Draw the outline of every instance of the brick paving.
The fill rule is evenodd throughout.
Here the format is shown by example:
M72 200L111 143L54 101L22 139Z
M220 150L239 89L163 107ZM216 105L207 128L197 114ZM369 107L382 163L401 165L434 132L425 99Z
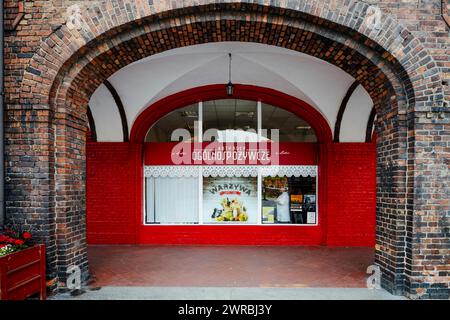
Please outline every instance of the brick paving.
M364 288L367 276L366 269L373 262L374 250L369 247L336 248L324 247L307 247L249 246L140 246L118 245L91 245L88 249L89 262L95 286L131 286L212 287L317 287Z

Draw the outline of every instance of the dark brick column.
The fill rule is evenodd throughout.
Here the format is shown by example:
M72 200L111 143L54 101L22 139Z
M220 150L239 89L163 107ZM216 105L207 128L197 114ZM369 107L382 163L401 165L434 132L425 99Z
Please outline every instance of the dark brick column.
M57 106L57 110L65 111L56 113L54 122L55 126L55 206L57 249L57 268L60 287L64 287L67 276L67 269L73 266L80 267L82 274L82 280L85 284L89 277L86 240L86 194L85 189L86 181L86 139L87 125L86 112L87 102L80 104L80 112L71 108L72 95L67 95L64 101L64 109ZM80 92L77 98L81 98Z
M9 225L31 231L34 237L32 241L46 244L47 264L47 277L51 280L56 279L57 273L57 252L55 229L54 159L54 132L52 124L54 114L48 110L33 110L24 106L10 106L5 115L5 159L6 163L5 180L6 217Z
M427 102L431 107L432 112L415 112L413 138L410 143L414 146L414 156L409 163L414 165L414 171L411 175L415 184L411 185L414 191L413 204L413 216L408 222L406 268L408 292L412 298L429 298L450 299L449 281L450 277L450 213L449 209L450 199L449 171L450 165L450 111L443 105L441 96L440 102L435 102L432 96Z
M47 269L47 279L51 281L53 287L64 287L68 267L75 265L81 268L82 280L86 281L89 276L86 247L85 196L85 148L86 122L82 119L65 114L55 114L48 110L21 110L10 105L5 117L6 155L6 174L5 192L7 221L11 226L32 231L35 243L44 243L46 247Z
M406 172L407 150L407 127L404 115L392 112L381 115L377 124L377 199L376 222L376 250L375 261L382 269L382 287L395 294L400 295L404 293L405 287L405 276L404 272L405 266L406 224L408 217L408 212L406 204L408 195L406 186L407 180ZM387 106L382 107L385 111L393 110L387 107L390 102L386 102Z

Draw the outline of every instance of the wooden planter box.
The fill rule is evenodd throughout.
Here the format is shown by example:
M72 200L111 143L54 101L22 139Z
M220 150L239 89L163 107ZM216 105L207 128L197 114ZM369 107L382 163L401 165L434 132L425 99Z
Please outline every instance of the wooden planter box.
M35 294L39 294L39 298L44 301L46 297L45 256L45 245L37 245L26 249L10 254L0 258L0 300L23 300Z

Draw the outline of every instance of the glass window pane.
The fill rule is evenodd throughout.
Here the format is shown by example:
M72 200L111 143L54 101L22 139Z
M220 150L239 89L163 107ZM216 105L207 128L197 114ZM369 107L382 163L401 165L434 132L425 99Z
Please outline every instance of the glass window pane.
M264 177L262 180L262 222L265 224L317 224L316 205L316 177L276 177Z
M284 109L263 103L261 107L262 119L262 129L267 130L270 139L270 129L279 129L279 142L318 142L314 131L308 123L294 114ZM263 136L268 136L263 134Z
M203 177L203 219L204 223L212 223L235 224L249 223L254 224L258 222L257 212L258 210L257 177Z
M153 178L146 178L145 183L145 202L146 212L145 219L146 223L154 223L156 222L155 211L155 179Z
M257 102L255 101L232 99L224 99L220 100L208 101L203 102L203 131L206 136L204 134L204 141L210 141L214 140L210 134L209 136L207 130L218 130L216 136L220 142L234 142L257 141Z
M145 139L146 142L168 142L172 141L171 136L174 130L179 129L186 129L189 133L193 140L195 135L194 128L194 122L198 120L198 104L193 104L180 109L178 109L166 115L156 122L150 129Z
M152 223L175 224L187 224L198 223L198 197L198 177L183 177L172 178L152 177L146 179L146 223Z

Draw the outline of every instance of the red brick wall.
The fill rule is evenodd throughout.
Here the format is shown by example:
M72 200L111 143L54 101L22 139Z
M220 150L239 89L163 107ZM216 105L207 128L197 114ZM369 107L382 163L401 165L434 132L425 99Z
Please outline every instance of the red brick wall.
M327 244L331 246L375 246L375 235L376 193L376 147L374 143L335 143L330 150L328 164L328 197L327 202L328 206L327 223Z
M195 226L144 226L140 228L138 243L143 244L193 245L259 245L282 246L311 245L321 245L321 226L259 226L199 225Z
M135 210L134 183L133 172L131 164L130 148L128 143L101 143L89 142L87 145L87 162L86 197L87 219L87 241L91 244L125 244L134 243L135 239Z
M326 214L327 226L327 246L373 246L375 242L375 143L336 143L330 145L328 167L328 194L325 207L320 209L319 214ZM136 207L134 189L135 191L131 153L128 143L99 143L89 142L87 146L87 227L88 243L114 244L135 242ZM321 227L240 227L232 230L223 228L221 237L217 235L218 227L202 226L153 226L139 228L138 243L191 244L239 244L304 245L321 244Z

